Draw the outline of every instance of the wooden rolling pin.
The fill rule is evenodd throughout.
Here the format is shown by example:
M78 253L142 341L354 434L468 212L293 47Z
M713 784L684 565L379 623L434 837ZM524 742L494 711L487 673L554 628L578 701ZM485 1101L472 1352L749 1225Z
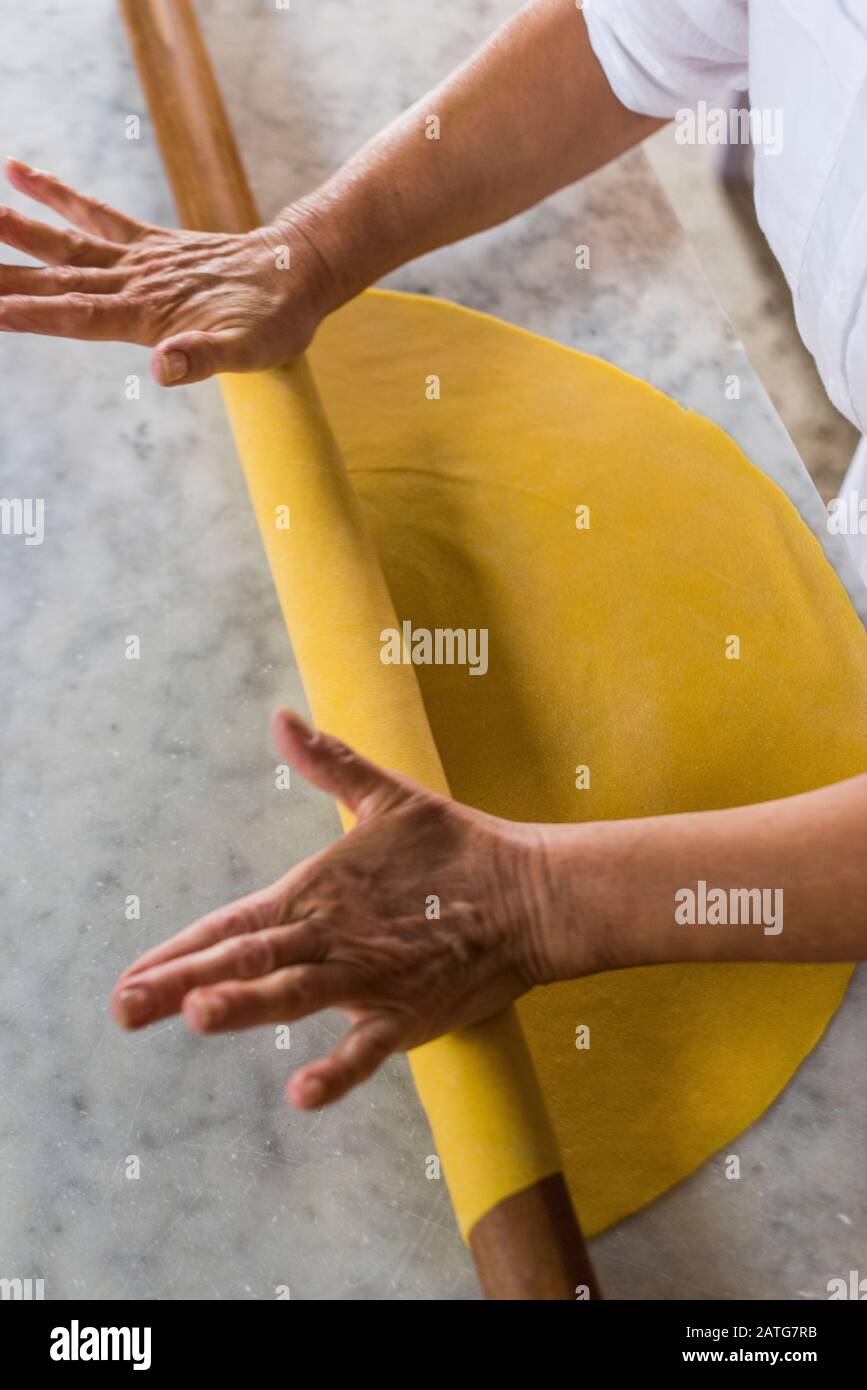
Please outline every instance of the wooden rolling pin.
M198 24L192 0L119 0L135 59L182 224L190 229L244 233L261 223ZM469 1242L484 1292L492 1299L573 1300L586 1288L595 1299L600 1295L562 1174L556 1173L502 1201L475 1224Z

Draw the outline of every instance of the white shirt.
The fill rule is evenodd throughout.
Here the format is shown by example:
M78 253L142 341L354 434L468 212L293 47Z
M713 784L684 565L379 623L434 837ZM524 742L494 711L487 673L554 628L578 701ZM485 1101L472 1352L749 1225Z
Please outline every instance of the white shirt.
M703 102L729 110L733 92L748 92L752 110L779 114L779 151L768 141L755 147L755 196L759 223L789 282L800 333L814 357L829 396L840 411L867 434L867 0L583 0L590 41L616 95L631 110L667 118Z

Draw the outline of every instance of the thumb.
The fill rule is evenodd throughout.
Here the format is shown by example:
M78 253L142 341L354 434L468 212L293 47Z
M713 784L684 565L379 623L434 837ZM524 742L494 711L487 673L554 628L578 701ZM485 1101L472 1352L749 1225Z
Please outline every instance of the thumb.
M333 795L359 817L368 817L378 811L404 789L405 784L397 775L380 767L357 753L339 738L314 729L292 710L279 708L272 718L272 733L276 746L292 767L316 787Z
M186 332L164 340L155 347L151 361L151 372L157 384L166 387L190 384L202 381L219 372L245 370L245 335L237 330L216 333L200 332Z

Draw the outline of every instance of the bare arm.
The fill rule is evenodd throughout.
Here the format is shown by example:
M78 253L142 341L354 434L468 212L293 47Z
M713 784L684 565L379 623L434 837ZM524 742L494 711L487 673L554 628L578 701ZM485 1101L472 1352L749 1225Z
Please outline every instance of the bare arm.
M274 733L281 753L299 773L355 810L357 825L345 838L244 900L215 911L141 957L120 977L113 1001L115 1016L126 1028L137 1028L182 1011L192 1029L207 1034L300 1018L339 1004L354 1024L330 1054L302 1067L289 1082L289 1100L304 1108L332 1102L374 1073L385 1057L486 1017L537 984L635 965L712 960L819 961L867 960L867 775L789 799L729 810L573 826L516 824L448 801L367 761L286 711L275 718ZM757 921L732 925L676 921L677 894L704 881L710 891L767 890ZM431 922L424 911L430 892L440 899L440 917Z
M573 0L535 0L505 25L471 60L371 141L321 188L284 210L268 225L246 235L210 235L149 226L81 195L49 175L10 159L6 173L16 189L63 214L78 231L52 227L0 208L0 240L39 259L41 267L0 266L0 330L136 342L154 348L152 371L161 385L189 384L221 371L258 370L291 358L306 348L323 316L390 270L427 251L499 223L610 160L661 124L627 111L614 96L590 46L584 21ZM428 116L438 117L440 139L427 139ZM290 270L277 252L288 243Z
M546 826L542 828L549 866L550 903L539 952L550 978L569 978L587 957L581 938L586 930L617 966L686 961L756 961L801 962L864 960L867 956L867 774L814 791L780 800L725 810L576 826ZM713 890L723 890L716 913L708 900ZM701 916L702 881L707 921L688 919ZM748 909L751 921L730 921L734 910L741 919ZM685 890L696 893L695 913ZM761 910L754 890L763 891Z
M304 204L318 224L339 281L338 297L343 300L410 259L503 222L561 188L586 176L641 140L665 122L628 111L615 96L589 42L585 20L573 0L533 0L501 27L479 52L367 144ZM430 117L437 119L439 138L428 138Z

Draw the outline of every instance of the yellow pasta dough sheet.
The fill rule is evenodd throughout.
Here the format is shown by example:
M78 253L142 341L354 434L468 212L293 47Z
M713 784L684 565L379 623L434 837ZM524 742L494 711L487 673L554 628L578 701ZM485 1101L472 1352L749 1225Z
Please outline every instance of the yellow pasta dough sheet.
M802 792L867 770L867 635L819 545L782 492L750 463L721 429L610 365L482 315L426 298L370 290L324 322L307 359L270 373L222 378L224 394L314 719L374 758L482 810L518 820L573 822L725 807ZM850 966L744 965L654 966L539 989L493 1020L415 1051L410 1058L464 1236L496 1202L563 1166L582 1225L591 1234L649 1202L759 1117L818 1040L845 992ZM383 632L408 622L413 630L487 633L487 671L473 676L469 664L384 664ZM590 1048L575 1047L580 1026L589 1028ZM289 528L274 518L288 506Z

